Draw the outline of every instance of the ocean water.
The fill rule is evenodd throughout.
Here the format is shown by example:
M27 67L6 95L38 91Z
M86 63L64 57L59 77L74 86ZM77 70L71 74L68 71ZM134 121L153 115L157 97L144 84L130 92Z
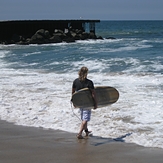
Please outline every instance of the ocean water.
M31 126L63 130L74 133L74 138L79 129L80 122L79 118L80 114L78 109L74 109L70 103L71 95L71 89L73 80L78 77L78 70L83 66L87 66L89 70L88 78L94 81L95 86L110 86L114 87L119 91L120 95L118 102L112 105L92 111L91 121L89 123L89 130L93 130L93 135L109 138L120 139L128 143L134 143L148 147L156 147L163 148L163 68L163 21L102 21L96 25L96 35L105 38L104 40L94 40L78 41L74 43L65 43L41 45L0 45L0 118L19 125ZM113 40L106 39L108 36L117 38Z

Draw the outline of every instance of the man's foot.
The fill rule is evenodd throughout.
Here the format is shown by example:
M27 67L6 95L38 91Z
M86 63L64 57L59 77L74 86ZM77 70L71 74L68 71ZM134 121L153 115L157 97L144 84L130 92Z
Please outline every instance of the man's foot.
M83 139L83 136L79 134L77 134L77 138L79 139Z
M87 137L88 135L89 137L89 134L93 131L85 131Z

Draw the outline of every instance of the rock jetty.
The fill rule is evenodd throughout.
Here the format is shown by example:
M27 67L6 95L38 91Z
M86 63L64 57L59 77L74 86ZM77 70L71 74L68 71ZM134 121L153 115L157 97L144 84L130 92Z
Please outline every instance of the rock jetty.
M6 40L0 41L1 44L18 44L22 45L37 44L41 44L58 43L64 42L69 43L77 41L75 40L79 40L98 39L103 39L101 36L97 37L94 32L87 33L87 32L77 29L68 30L63 31L59 29L55 29L53 33L54 34L50 34L49 30L41 29L37 31L35 31L37 32L33 35L29 37L24 37L20 35L14 34L10 40Z

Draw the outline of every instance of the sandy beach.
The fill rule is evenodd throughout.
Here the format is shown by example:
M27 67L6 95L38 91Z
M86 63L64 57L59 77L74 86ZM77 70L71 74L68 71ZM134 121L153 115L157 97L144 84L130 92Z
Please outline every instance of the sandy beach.
M31 162L36 163L84 163L100 163L98 162L104 163L159 163L163 162L163 149L142 147L134 144L130 144L123 142L123 139L114 140L111 138L102 138L94 136L89 137L81 140L76 139L75 134L57 130L48 130L40 128L28 127L14 125L5 121L0 121L0 131L1 129L0 138L0 163L27 163Z

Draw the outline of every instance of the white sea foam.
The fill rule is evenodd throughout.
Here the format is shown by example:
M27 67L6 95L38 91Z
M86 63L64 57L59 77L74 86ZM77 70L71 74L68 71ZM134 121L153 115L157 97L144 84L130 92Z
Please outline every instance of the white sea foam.
M115 87L120 91L120 97L118 102L110 106L104 108L100 108L95 111L92 111L92 119L89 124L90 128L93 132L94 135L113 138L118 138L124 136L125 141L139 144L144 146L153 147L158 147L163 148L163 115L162 110L163 106L162 102L163 90L163 75L148 74L144 75L140 74L131 75L124 73L120 74L116 73L94 73L90 66L91 71L88 76L94 81L95 85L107 85ZM73 114L70 102L72 81L77 77L77 72L62 74L38 72L33 70L33 71L22 70L16 71L12 69L2 69L0 77L0 90L1 94L0 101L0 118L21 125L33 126L40 127L65 130L71 132L78 132L80 122L78 118ZM79 115L78 109L74 109L75 114ZM98 65L99 66L92 66L96 69L104 65ZM89 65L94 63L87 62Z
M53 60L44 64L52 67L63 65L68 65L68 68L61 71L54 69L51 73L43 69L37 69L31 68L40 63L34 61L30 63L22 62L18 59L8 63L4 58L9 56L14 57L15 54L10 52L8 49L16 49L20 50L25 49L21 55L26 57L39 55L40 53L48 51L47 47L53 50L50 51L60 55L59 50L67 50L67 43L45 45L15 46L3 46L0 52L0 109L0 118L21 125L49 128L55 129L59 129L71 132L78 132L80 123L79 119L75 116L80 116L78 109L74 109L75 115L73 114L70 102L71 96L71 86L74 79L78 76L77 74L80 67L84 65L89 68L89 78L93 80L96 86L101 85L112 86L118 89L120 96L118 102L110 106L98 109L92 112L92 118L89 124L90 130L92 130L94 135L113 138L122 138L127 142L136 143L140 145L151 147L158 147L163 148L163 114L162 110L163 106L162 100L163 92L163 74L153 73L157 71L161 72L163 69L162 63L158 60L162 60L162 57L158 57L154 60L151 61L147 56L145 60L136 57L132 58L132 56L121 57L121 55L116 56L116 53L108 59L99 56L102 54L107 57L110 52L126 52L138 49L145 49L151 47L147 41L134 41L137 39L130 39L127 41L124 39L118 39L114 40L101 40L95 41L91 40L74 43L69 44L69 51L73 48L80 50L76 54L73 49L73 54L76 55L81 52L86 51L85 55L89 54L89 57L81 57L81 60ZM97 50L99 54L98 58L90 59L92 54L97 54ZM25 69L18 69L20 70L9 68L19 66ZM117 42L121 42L121 46L117 46ZM98 46L89 46L92 44L98 44ZM120 68L116 72L116 67Z
M5 50L2 51L0 51L0 59L5 57L6 55L7 54L11 51Z

